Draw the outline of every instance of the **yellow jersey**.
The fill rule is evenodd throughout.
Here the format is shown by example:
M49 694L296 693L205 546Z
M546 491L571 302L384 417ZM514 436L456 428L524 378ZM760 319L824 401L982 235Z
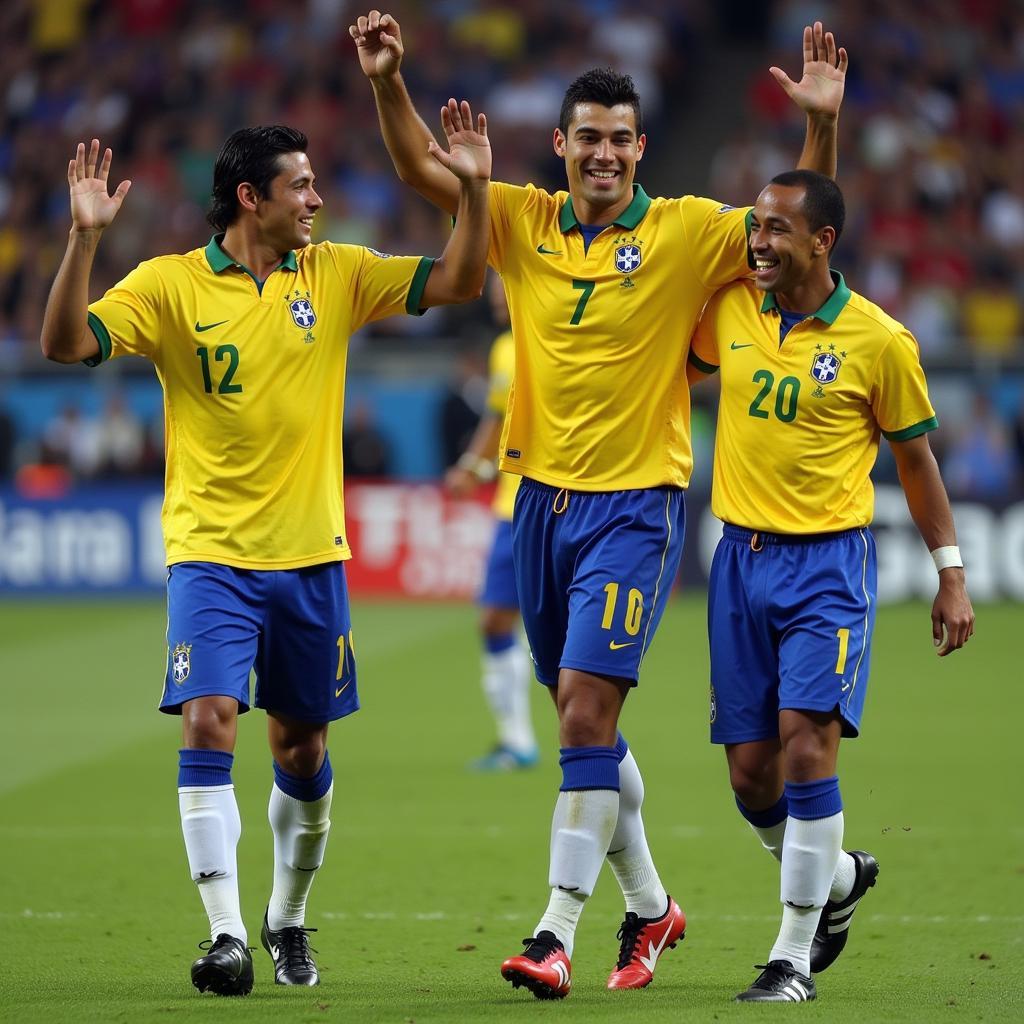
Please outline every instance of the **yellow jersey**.
M848 289L840 273L831 271L836 289L818 310L793 326L780 344L780 314L774 295L760 292L751 281L736 282L719 291L708 304L693 339L690 361L704 373L722 369L711 508L721 520L753 529L793 534L830 532L866 526L873 516L873 488L870 478L881 436L903 442L937 427L915 341L909 331L874 304Z
M515 358L514 336L511 331L505 331L496 338L491 347L489 358L489 388L487 400L487 409L489 413L503 420L505 415L508 399L514 376ZM521 477L505 472L499 472L492 508L497 518L510 522L513 517L514 503Z
M351 558L344 522L341 441L348 336L367 322L405 311L417 312L433 261L416 257L390 257L367 248L323 242L290 253L261 286L248 269L233 261L213 238L205 248L145 261L89 308L88 322L101 348L92 365L124 355L140 355L153 362L164 392L166 469L162 522L168 564L195 559L249 569L287 569Z
M718 287L748 272L747 241L749 210L727 207L702 198L651 199L635 184L632 204L586 248L569 194L498 183L490 187L491 234L489 261L503 278L515 341L515 376L502 435L499 468L552 485L586 492L688 485L692 464L685 364L689 341L704 304Z

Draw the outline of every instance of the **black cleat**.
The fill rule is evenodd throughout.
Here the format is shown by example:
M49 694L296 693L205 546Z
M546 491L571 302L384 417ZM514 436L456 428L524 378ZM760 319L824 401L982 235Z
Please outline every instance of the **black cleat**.
M855 880L850 895L840 902L828 901L822 909L810 953L810 967L812 974L818 974L827 969L839 956L845 947L853 914L860 900L875 883L879 872L879 865L873 856L863 851L848 851L856 866Z
M792 1002L816 1000L816 988L813 979L802 975L794 969L788 960L775 960L766 965L756 965L763 972L747 990L737 995L734 1001L751 1002Z
M191 967L191 981L200 992L211 992L217 995L232 996L246 996L252 991L254 980L252 959L248 949L241 940L223 932L214 940L207 940L198 947L207 951L205 955L194 961Z
M265 913L261 934L262 944L274 961L275 969L275 983L280 985L303 986L317 986L320 980L317 967L310 954L308 934L317 930L300 926L291 926L276 930L271 930Z

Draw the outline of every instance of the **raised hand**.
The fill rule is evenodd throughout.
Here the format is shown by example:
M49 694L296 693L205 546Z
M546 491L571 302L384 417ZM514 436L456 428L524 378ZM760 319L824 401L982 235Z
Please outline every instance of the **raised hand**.
M428 146L429 152L437 161L450 170L464 183L489 180L491 170L491 149L487 134L486 116L482 113L476 116L474 131L474 118L468 101L459 103L454 99L449 99L448 104L441 108L441 119L449 149L447 153L432 139Z
M360 16L354 25L350 25L349 32L356 44L361 67L365 75L370 78L385 78L397 73L404 53L399 24L390 14L383 14L373 9L366 17Z
M131 180L122 181L113 194L109 196L107 183L112 154L111 148L106 148L97 169L100 151L98 139L92 139L87 156L84 142L78 144L76 155L68 164L68 177L73 225L78 230L102 230L112 222L131 186Z
M815 22L813 26L805 26L803 36L803 50L804 62L802 79L795 84L782 69L774 66L769 69L771 73L794 102L809 115L831 118L837 118L843 97L848 60L846 48L837 48L832 32L824 32L822 22Z

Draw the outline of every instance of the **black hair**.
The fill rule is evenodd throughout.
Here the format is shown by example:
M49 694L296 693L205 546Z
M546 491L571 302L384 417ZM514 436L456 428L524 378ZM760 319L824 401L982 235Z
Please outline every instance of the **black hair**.
M239 205L237 195L238 184L250 182L260 197L267 197L271 182L279 172L279 156L295 152L306 152L308 144L307 137L299 130L279 125L242 128L232 133L223 144L217 157L214 169L211 202L207 220L216 231L224 231L237 217Z
M843 230L845 219L845 202L841 191L833 179L825 175L809 170L798 169L781 173L773 178L769 184L790 187L799 187L804 189L802 212L812 232L816 232L827 225L834 229L836 243Z
M622 104L632 106L635 117L637 138L642 134L642 118L639 96L632 78L627 74L620 74L609 68L594 68L581 75L570 84L563 99L559 119L559 127L563 134L567 134L576 106L582 103L595 103L609 108Z

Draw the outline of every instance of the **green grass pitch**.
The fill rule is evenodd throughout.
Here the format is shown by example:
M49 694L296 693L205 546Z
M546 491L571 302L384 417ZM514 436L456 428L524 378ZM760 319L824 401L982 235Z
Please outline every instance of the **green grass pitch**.
M331 843L309 905L323 981L318 990L275 988L268 956L256 951L256 989L246 1001L197 995L187 969L207 925L184 859L175 792L178 725L155 711L162 669L164 614L161 603L0 604L0 935L0 1021L193 1021L524 1022L722 1021L797 1015L826 1022L1024 1020L1024 859L1021 632L1024 606L980 607L977 635L965 651L941 662L933 654L926 606L886 607L879 612L864 737L843 746L840 771L846 807L847 843L874 851L882 867L879 883L861 906L844 957L820 979L818 1003L789 1010L731 1004L769 951L779 919L777 870L734 810L721 752L707 743L707 664L701 596L672 602L622 726L646 776L648 833L663 879L689 915L688 940L663 958L654 984L644 992L610 993L603 986L616 954L621 900L607 871L586 910L577 937L572 995L562 1003L541 1003L501 981L497 967L531 931L546 900L548 830L558 776L553 712L539 687L534 705L545 757L538 770L511 777L474 777L464 766L492 740L479 688L475 614L469 607L357 603L354 609L362 711L334 727L330 746L336 777ZM243 718L234 776L245 828L239 852L243 908L254 945L269 889L272 851L265 807L272 777L261 712Z

